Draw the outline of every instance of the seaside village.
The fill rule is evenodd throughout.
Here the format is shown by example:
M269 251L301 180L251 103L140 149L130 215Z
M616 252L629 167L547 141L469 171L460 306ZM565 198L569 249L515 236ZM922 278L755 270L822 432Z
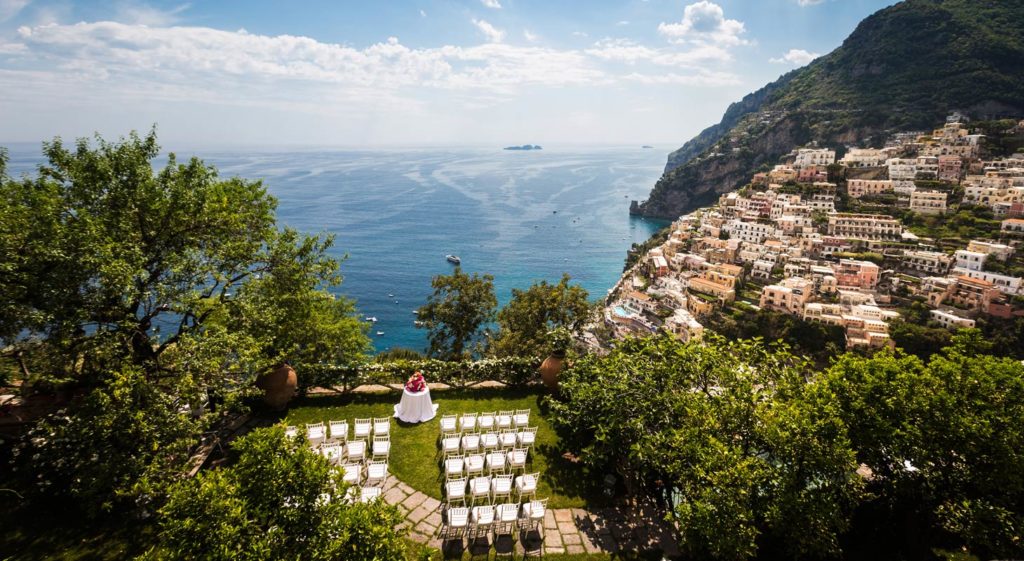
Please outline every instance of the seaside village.
M681 217L671 225L667 240L641 257L609 295L603 318L615 337L666 329L684 341L700 337L714 311L734 306L772 310L844 328L847 348L893 346L888 325L911 302L927 303L930 323L952 330L973 326L984 315L1006 318L1024 315L1024 280L1006 272L1021 271L1018 250L1024 235L1024 154L985 160L985 135L975 134L962 116L952 115L943 127L928 133L896 133L879 149L850 148L838 159L835 150L815 147L795 149L770 171L755 174L747 187L721 196L717 204ZM950 236L944 222L966 208L989 226L984 237ZM1019 122L1009 134L1024 132L1024 121Z

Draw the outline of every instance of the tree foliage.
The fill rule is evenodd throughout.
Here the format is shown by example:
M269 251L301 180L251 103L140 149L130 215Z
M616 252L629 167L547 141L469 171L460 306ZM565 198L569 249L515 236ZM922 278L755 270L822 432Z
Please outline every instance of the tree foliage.
M82 499L87 510L102 509L132 490L153 494L151 473L163 473L187 460L183 434L199 425L180 420L176 410L184 404L202 405L210 393L223 403L248 389L256 376L280 361L360 362L370 343L350 301L327 291L341 282L337 262L327 254L333 239L306 236L278 227L275 217L276 201L259 181L219 177L216 169L195 158L181 164L172 153L163 169L153 169L159 151L155 131L143 137L134 133L118 142L80 140L69 148L59 138L42 146L46 161L33 177L12 178L0 173L0 350L17 363L27 389L52 387L86 395L40 423L21 467L52 475L48 488L60 496Z
M489 348L490 353L500 357L513 356L540 356L550 352L547 340L548 333L557 328L566 328L573 332L578 332L588 318L591 311L587 291L580 286L570 284L571 278L565 273L557 284L550 284L545 281L535 283L525 290L513 289L511 301L496 314L499 331Z
M486 336L486 326L494 320L497 301L494 292L492 275L467 274L457 266L451 275L437 275L432 280L433 293L426 304L418 309L418 317L422 327L428 331L428 357L457 360L480 355Z
M171 490L168 502L160 511L160 528L157 546L143 557L152 560L330 560L335 559L358 560L402 559L405 552L405 543L396 528L404 520L397 508L379 500L364 504L344 500L348 489L339 470L305 444L304 437L286 438L282 427L255 430L233 443L239 459L232 467L201 472L195 479L181 481Z

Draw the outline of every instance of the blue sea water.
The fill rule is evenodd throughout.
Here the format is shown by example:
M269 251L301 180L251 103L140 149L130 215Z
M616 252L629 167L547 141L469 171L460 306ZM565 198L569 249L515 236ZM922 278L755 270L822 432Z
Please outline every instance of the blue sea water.
M222 175L264 180L269 191L279 199L278 221L306 233L335 233L335 255L346 258L342 265L344 281L337 291L355 299L362 315L378 318L370 333L377 351L395 347L425 349L425 333L415 327L413 310L422 305L432 290L429 282L434 275L449 273L454 267L445 260L446 253L459 255L465 271L492 274L500 305L508 301L512 288L525 288L539 279L556 283L564 271L590 292L592 299L602 298L620 276L626 251L632 243L644 241L665 223L628 216L629 200L645 198L664 167L665 153L637 147L546 147L541 151L506 151L498 149L414 149L339 151L199 151L195 153L218 168ZM40 161L39 147L11 146L10 175L32 172ZM179 150L179 159L190 154Z

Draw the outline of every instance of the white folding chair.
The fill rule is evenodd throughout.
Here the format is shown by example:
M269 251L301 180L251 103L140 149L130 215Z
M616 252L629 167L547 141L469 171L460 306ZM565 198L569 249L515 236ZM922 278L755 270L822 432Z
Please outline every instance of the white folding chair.
M527 448L531 447L535 443L538 427L529 427L518 432L517 437L518 443L520 447Z
M346 445L346 455L349 462L363 462L366 458L366 442L363 440L349 440Z
M348 436L348 425L347 421L329 421L329 436L330 440L344 444L347 440Z
M486 431L492 431L495 427L496 412L492 411L490 412L481 412L477 419L477 424L481 432Z
M539 479L539 472L536 473L526 474L515 477L514 483L517 499L521 503L524 497L531 497L535 496Z
M386 417L381 418L373 418L373 436L380 436L389 435L390 425L390 418Z
M321 421L320 423L306 424L307 438L311 447L317 447L323 444L326 440L325 424Z
M295 438L298 433L298 428L295 426L285 426L285 436L288 438Z
M468 480L465 478L457 478L455 479L449 479L445 485L445 495L448 503L458 502L465 505L466 501L467 484Z
M386 459L389 457L390 449L390 437L386 434L382 436L375 436L373 437L371 454L372 458L377 459L382 458Z
M445 415L441 416L440 421L440 426L441 434L444 435L449 433L453 433L457 431L457 415L451 414L453 415Z
M382 488L375 486L363 486L360 490L360 496L359 498L360 502L367 503L379 499L382 494Z
M354 438L368 440L371 434L372 424L370 418L357 419L354 420Z
M487 470L490 475L500 474L505 472L507 460L507 454L503 451L496 451L488 454L485 456Z
M362 466L358 463L347 463L341 467L344 471L343 478L344 482L355 486L359 485L361 481L362 471Z
M386 461L370 461L367 465L366 470L365 485L370 486L383 486L387 478L388 465Z
M514 423L513 418L514 414L514 410L502 410L504 411L499 411L496 417L496 425L499 430L508 429L512 428Z
M451 433L443 437L441 443L443 455L447 456L459 453L461 445L461 433Z
M325 444L320 450L321 454L333 465L341 464L344 454L344 450L341 444L335 443L328 444Z
M446 479L450 479L456 477L461 477L464 472L464 456L460 455L453 455L446 458L444 462Z
M518 432L514 429L505 429L498 435L499 439L499 443L500 447L507 450L515 447L518 439Z
M519 505L515 503L504 503L496 506L495 534L514 534L519 513Z
M446 523L444 532L446 539L459 538L463 537L467 532L469 520L469 509L465 507L451 507L447 509L445 520Z
M462 452L466 454L478 452L480 448L480 435L477 433L464 433L462 437Z
M486 432L481 434L480 441L483 451L485 452L493 451L499 448L499 437L497 433L493 432Z
M475 453L473 454L467 454L465 457L465 471L467 476L471 477L479 475L483 475L485 466L485 458L483 454Z
M472 534L474 538L487 535L491 532L495 519L495 507L491 505L481 505L472 507Z
M469 431L475 431L477 424L477 413L466 413L461 415L459 419L460 430L464 432Z
M521 410L516 410L513 418L514 426L518 428L525 427L529 425L530 409L519 409Z
M507 463L509 470L514 473L516 470L520 470L525 473L527 458L528 454L526 449L520 448L515 448L508 454Z
M491 494L493 503L498 503L498 499L503 498L507 501L511 499L511 492L513 481L512 475L499 475L491 477Z
M539 500L533 500L522 505L522 520L519 528L528 530L537 529L543 526L543 521L547 507L547 498Z
M488 476L480 476L470 479L469 484L469 490L470 496L474 505L479 501L485 502L489 502L491 487L491 478Z

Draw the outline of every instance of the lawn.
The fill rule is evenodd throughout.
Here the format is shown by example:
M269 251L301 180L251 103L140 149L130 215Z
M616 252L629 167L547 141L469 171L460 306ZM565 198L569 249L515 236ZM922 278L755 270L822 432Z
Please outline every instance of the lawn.
M537 497L549 497L549 508L573 508L601 506L605 504L600 490L603 474L588 475L583 468L563 457L564 450L541 405L541 390L487 389L433 391L432 398L439 407L438 415L500 410L531 409L530 425L538 427L536 443L530 453L528 471L541 473ZM441 459L438 451L439 419L419 424L409 424L393 419L391 432L392 444L389 467L391 473L410 486L434 498L442 499ZM307 423L334 420L352 420L356 418L393 416L393 405L400 399L397 393L382 394L354 394L343 396L322 395L305 397L293 402L285 418L285 423L300 426Z

